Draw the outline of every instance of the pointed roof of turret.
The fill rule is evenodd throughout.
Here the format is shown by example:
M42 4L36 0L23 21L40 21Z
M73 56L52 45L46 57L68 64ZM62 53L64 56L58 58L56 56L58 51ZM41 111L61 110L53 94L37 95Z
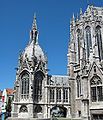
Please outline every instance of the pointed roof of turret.
M37 30L37 25L36 18L36 14L34 14L34 17L32 26L32 30Z
M31 30L30 33L30 38L32 42L34 39L34 44L38 44L38 34L37 25L36 18L36 14L34 14L34 17Z
M75 21L74 13L73 12L72 20Z
M37 28L36 15L34 15L34 17L31 30L30 31L30 41L26 48L25 49L23 55L23 60L25 60L25 56L27 56L30 61L31 61L31 60L33 57L34 55L37 59L38 60L42 60L44 63L45 59L45 55L43 51L38 42L38 32Z
M83 12L82 13L82 8L80 8L80 20L82 20Z

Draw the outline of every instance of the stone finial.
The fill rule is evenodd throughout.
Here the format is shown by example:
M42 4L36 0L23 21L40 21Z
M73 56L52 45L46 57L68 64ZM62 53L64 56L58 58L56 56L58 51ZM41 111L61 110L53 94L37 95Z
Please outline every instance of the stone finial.
M80 8L80 15L84 14L82 12L82 8Z
M30 32L30 37L31 41L34 40L34 43L37 44L38 44L38 36L37 25L36 18L36 14L34 14L34 18L31 31Z
M34 14L34 18L32 26L32 30L37 30L37 26L36 19L36 14Z

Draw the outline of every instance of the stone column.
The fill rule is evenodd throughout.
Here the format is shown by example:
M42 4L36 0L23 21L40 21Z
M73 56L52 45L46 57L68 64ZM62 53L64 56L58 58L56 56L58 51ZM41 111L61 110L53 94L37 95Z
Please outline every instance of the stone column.
M34 114L33 116L33 103L28 105L28 109L29 117L32 118L33 118Z
M88 96L89 98L88 93L88 85L87 76L83 76L82 81L82 85L83 95L81 99L82 99L81 106L81 108L82 120L88 120L89 114L89 100Z
M44 105L44 111L43 109L44 118L48 118L48 110L47 105Z
M57 103L56 96L56 87L53 89L55 89L54 92L54 99L55 105Z
M89 120L89 100L88 99L84 99L83 101L82 99L82 120Z
M63 105L63 89L64 89L62 84L61 91L61 102Z
M70 107L69 105L67 108L67 116L65 117L70 118L71 118Z
M51 109L49 105L48 107L48 118L52 117L51 116L50 113L50 109Z

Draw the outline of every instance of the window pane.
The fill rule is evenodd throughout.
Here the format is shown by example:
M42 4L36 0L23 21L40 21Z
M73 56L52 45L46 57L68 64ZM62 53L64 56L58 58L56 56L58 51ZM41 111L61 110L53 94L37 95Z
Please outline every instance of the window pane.
M42 98L42 86L43 74L41 72L37 72L36 74L35 72L35 77L34 86L35 90L34 91L34 98L36 101L40 101Z
M87 58L89 58L90 50L90 49L92 46L91 35L91 31L89 26L87 26L86 29L86 42L87 48L86 46L87 52Z
M91 87L91 98L92 102L95 102L97 100L96 93L96 87Z
M68 102L68 90L69 89L65 88L63 90L63 102Z
M24 73L21 78L21 97L24 99L28 98L29 90L29 75L26 73Z
M99 58L100 60L103 59L103 53L102 42L101 31L101 27L99 25L96 29L96 36L98 48Z
M50 91L50 102L54 102L54 88L51 88Z
M57 88L56 92L57 102L61 102L61 89Z
M80 30L78 28L77 33L77 41L78 47L77 45L78 49L77 47L78 53L78 60L80 63Z
M98 101L103 101L102 88L102 86L98 86L97 89L98 97Z

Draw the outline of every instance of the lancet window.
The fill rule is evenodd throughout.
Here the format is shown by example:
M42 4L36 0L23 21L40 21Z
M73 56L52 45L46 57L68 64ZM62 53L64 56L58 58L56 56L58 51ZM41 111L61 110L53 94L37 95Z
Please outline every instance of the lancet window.
M27 73L23 73L21 77L21 98L24 99L28 98L29 96L29 74Z
M90 52L90 48L92 48L91 33L91 30L89 26L87 26L85 30L86 30L86 44L87 48L86 46L87 52L87 58L89 58Z
M91 88L91 98L92 102L101 101L103 101L103 88L102 81L98 76L94 76L90 82Z
M78 55L78 61L80 64L80 29L78 29L77 32L77 50L78 52L77 51Z
M35 74L34 87L34 98L37 102L38 101L42 99L42 85L43 75L40 71L36 73Z
M96 37L98 48L99 60L101 61L103 58L103 54L102 41L101 31L101 27L99 26L97 26L96 29Z

